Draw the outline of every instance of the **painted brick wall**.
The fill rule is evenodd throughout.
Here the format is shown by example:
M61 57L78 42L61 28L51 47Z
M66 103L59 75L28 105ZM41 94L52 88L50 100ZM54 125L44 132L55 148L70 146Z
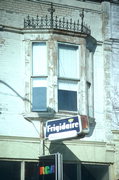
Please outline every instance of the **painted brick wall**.
M102 41L104 40L109 41L111 37L118 38L118 30L114 31L116 30L118 25L118 6L112 4L112 7L109 2L105 2L101 4L92 3L92 4L86 2L74 1L75 3L70 4L73 6L76 5L82 8L85 7L85 16L84 20L86 24L90 25L92 36L98 40L98 45L95 54L94 58L95 76L94 80L95 82L95 114L97 122L97 127L92 138L95 140L102 140L105 136L106 138L105 131L102 134L102 129L104 130L106 125L104 122L106 121L104 113L104 110L108 111L111 106L105 106L104 100L108 95L102 90L106 90L103 88L109 89L108 84L110 84L110 71L108 74L108 79L106 72L111 70L111 56L107 57L108 52L103 45ZM20 34L16 34L11 32L1 32L0 41L0 51L1 55L0 68L1 85L2 89L0 105L1 110L2 114L4 111L18 115L20 120L22 119L22 114L25 109L24 104L25 90L25 70L24 49L23 45L24 35ZM46 15L47 13L48 5L22 0L18 1L14 0L0 0L0 16L1 14L0 24L8 26L23 28L23 22L25 17L29 14L32 16L41 15ZM80 10L71 8L64 8L56 7L56 10L54 14L56 14L59 16L65 16L70 19L71 17L75 19L79 18ZM113 73L118 75L117 70L113 69ZM113 55L117 60L118 56L116 53L116 56ZM11 115L8 119L14 119ZM5 116L2 115L4 125L4 120ZM117 65L116 59L114 67ZM109 133L110 133L111 128L110 126ZM113 21L113 27L111 24ZM105 85L104 81L107 83ZM112 9L112 12L109 11ZM116 21L112 20L116 19ZM100 84L98 83L100 80ZM97 135L100 134L100 136Z

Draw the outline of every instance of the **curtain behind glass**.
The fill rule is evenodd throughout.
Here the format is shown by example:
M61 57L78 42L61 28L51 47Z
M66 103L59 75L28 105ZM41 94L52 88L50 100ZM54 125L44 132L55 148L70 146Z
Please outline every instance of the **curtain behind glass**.
M79 68L78 53L78 46L69 45L63 44L59 44L58 48L59 46L59 77L72 78L77 78L79 77L79 73L78 68Z

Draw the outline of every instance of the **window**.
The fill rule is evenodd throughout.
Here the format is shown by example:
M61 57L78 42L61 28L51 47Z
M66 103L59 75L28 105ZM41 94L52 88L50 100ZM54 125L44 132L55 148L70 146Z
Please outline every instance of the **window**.
M88 164L82 164L81 167L81 180L88 180L86 179L91 180L109 180L109 165L104 165Z
M53 115L54 111L57 112L63 112L78 113L86 115L93 117L93 53L89 51L85 45L80 43L80 41L73 44L71 42L59 42L59 38L58 40L48 40L46 44L46 42L32 42L32 61L28 56L30 65L26 64L27 69L32 66L30 75L31 77L31 92L29 92L30 87L26 89L27 91L26 93L28 98L30 99L31 105L26 102L26 109L29 113L30 109L33 112L51 112ZM31 116L37 116L37 113L31 113ZM27 82L29 83L29 78Z
M76 180L109 180L109 165L99 164L90 164L76 163L78 164L72 163L74 164L70 163L71 164L64 163L63 168L63 179L66 180L73 180L71 179Z
M63 179L66 180L87 180L109 180L109 173L110 165L108 164L89 164L85 163L78 161L80 162L64 162L63 165ZM23 180L21 179L28 180L38 180L39 178L39 163L34 161L35 162L19 161L9 161L1 160L0 163L0 179L3 180Z
M39 174L38 173L38 163L36 162L25 162L25 180L34 180L38 179Z
M77 176L78 173L77 172L78 168L77 170L77 164L68 164L64 163L63 166L63 179L66 180L77 180L78 179Z
M20 162L14 162L10 161L12 162L8 161L0 161L0 179L3 180L9 180L7 179L12 180L20 180L21 166Z
M58 46L58 60L59 58L58 67L59 67L58 72L58 80L59 78L58 85L58 109L61 110L73 111L77 111L77 95L79 80L79 56L78 51L79 53L79 47L74 45L67 44L63 44L59 43Z
M32 111L46 111L47 105L47 54L46 43L44 42L34 42L32 45L32 74L31 78L32 88Z

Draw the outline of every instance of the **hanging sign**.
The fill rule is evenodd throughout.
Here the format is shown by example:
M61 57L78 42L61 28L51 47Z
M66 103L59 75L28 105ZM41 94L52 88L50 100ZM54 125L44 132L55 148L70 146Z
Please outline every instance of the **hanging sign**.
M75 117L64 118L66 119L54 120L50 120L46 122L45 135L45 137L49 139L50 140L54 140L65 139L75 137L79 135L82 131L82 128L80 116L73 116Z

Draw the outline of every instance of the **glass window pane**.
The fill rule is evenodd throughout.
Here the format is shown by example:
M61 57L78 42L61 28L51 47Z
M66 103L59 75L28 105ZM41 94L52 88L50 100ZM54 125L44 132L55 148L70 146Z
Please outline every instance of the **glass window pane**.
M46 87L33 87L32 92L33 90L32 95L33 93L32 106L32 111L45 111L46 109Z
M94 165L88 164L84 164L82 165L81 166L81 180L88 180L86 179L91 180L109 180L109 166L107 165Z
M64 44L60 44L58 45L59 53L59 77L72 78L79 78L79 65L78 50L78 46L68 45Z
M39 175L38 174L38 163L36 162L26 162L25 165L25 180L37 180Z
M20 180L20 174L21 170L20 172L21 164L20 162L14 162L10 161L12 162L8 161L0 161L0 179L3 180L9 180L7 179L12 180Z
M58 97L58 109L61 110L73 111L77 111L77 94L78 82L74 81L66 80L59 80L59 84Z
M77 111L77 92L75 91L62 90L58 90L58 106L59 110L64 110L73 111Z
M33 78L32 81L32 86L35 87L47 87L47 78Z
M32 74L33 76L46 75L47 75L47 56L46 43L42 42L43 43L34 42L33 45L33 61Z
M59 85L59 89L69 90L73 90L71 91L77 90L78 86L78 82L77 81L65 80L59 80L59 84L57 85Z
M33 78L32 94L32 111L46 111L47 109L47 82L46 78L40 78L42 79L37 78Z
M63 176L63 180L77 180L77 165L75 164L64 164L63 167L63 173L64 171Z

